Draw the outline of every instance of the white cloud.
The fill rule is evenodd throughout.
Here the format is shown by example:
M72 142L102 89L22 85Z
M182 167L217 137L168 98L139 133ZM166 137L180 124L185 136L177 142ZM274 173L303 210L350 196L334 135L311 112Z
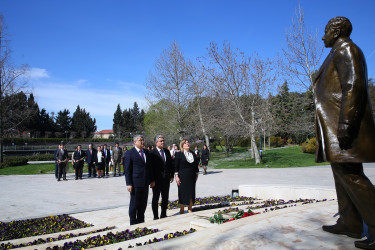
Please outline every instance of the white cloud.
M373 55L375 54L375 50L373 51L372 52L371 54L370 52L369 58Z
M25 74L30 78L49 78L49 75L46 69L36 68L32 68Z

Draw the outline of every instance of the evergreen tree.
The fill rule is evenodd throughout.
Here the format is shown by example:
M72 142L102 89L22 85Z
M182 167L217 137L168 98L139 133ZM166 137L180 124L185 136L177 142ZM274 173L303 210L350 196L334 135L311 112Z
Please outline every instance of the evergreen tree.
M62 110L64 111L59 111L57 116L56 119L56 132L64 133L65 134L67 130L68 132L68 134L71 130L72 120L70 116L69 117L70 111L66 109Z
M55 131L53 119L49 116L48 112L43 108L39 113L38 117L39 123L40 136L44 137L45 135L46 137L46 132L49 133L53 132Z
M120 104L118 104L117 108L114 114L113 123L113 129L114 133L117 138L121 138L122 134L123 126L124 126L124 122L122 114L122 110L121 109Z
M25 121L26 130L30 131L33 136L40 136L40 131L39 112L39 107L37 103L35 102L33 94L31 93L28 99L27 104L30 114L30 116Z
M123 122L123 131L124 135L129 136L129 133L132 132L133 132L132 124L133 124L131 117L131 114L129 110L125 109L124 110L122 114Z
M72 119L72 131L76 132L77 135L81 135L82 137L89 136L94 132L95 132L97 128L96 125L96 118L92 119L89 112L85 112L87 111L85 109L81 109L79 105L78 105L76 110L73 114Z

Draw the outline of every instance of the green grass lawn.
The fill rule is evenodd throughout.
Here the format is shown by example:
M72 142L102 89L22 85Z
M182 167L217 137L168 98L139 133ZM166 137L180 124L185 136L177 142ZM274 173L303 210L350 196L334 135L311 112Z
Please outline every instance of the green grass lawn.
M55 164L53 163L47 163L43 164L31 164L20 166L9 167L2 169L0 169L0 175L30 175L39 174L40 170L42 171L42 174L54 174L55 172ZM72 167L70 164L69 169L69 173L70 173L74 172Z
M307 154L302 152L299 146L291 146L293 147L281 148L267 150L263 152L263 158L261 164L257 165L255 164L255 160L251 159L251 155L250 152L239 149L235 149L238 152L232 153L228 158L224 152L211 152L211 160L208 166L217 169L244 168L263 168L267 165L271 168L301 167L320 165L326 165L329 163L315 163L315 154Z
M260 165L256 165L254 160L252 159L249 151L245 148L235 147L229 157L226 156L225 152L212 152L209 167L217 169L244 168L264 168L267 164L271 168L302 167L320 165L326 165L329 163L322 163L318 164L314 162L315 156L314 154L310 154L302 153L299 146L292 146L292 147L272 149L263 152L263 159ZM54 174L55 166L53 163L48 163L44 164L32 164L13 167L9 167L4 169L0 169L0 175L28 175L39 174L41 170L43 174ZM73 173L73 169L70 164L69 173Z

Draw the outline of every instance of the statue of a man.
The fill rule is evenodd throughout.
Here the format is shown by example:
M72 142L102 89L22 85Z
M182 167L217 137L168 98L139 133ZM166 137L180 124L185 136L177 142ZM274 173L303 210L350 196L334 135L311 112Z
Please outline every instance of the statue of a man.
M355 242L356 247L366 249L375 249L375 189L373 185L363 172L363 162L375 162L375 125L368 93L368 81L366 61L362 52L358 46L351 41L350 36L352 29L352 23L346 17L335 17L330 20L326 26L324 35L322 39L326 47L332 49L319 70L314 84L315 98L315 125L317 141L316 162L327 161L331 163L337 193L339 218L335 225L323 226L323 230L335 234L341 234L360 239L363 231L363 221L367 224L369 236L364 240Z

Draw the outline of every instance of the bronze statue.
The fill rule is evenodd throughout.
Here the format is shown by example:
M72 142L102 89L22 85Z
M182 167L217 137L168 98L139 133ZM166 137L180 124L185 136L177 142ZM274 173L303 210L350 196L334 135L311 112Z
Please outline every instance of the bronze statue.
M335 17L330 20L325 29L325 33L322 39L326 47L332 49L320 68L314 83L315 99L315 126L317 141L316 162L330 161L334 177L338 203L339 218L335 225L323 226L323 230L335 234L341 234L360 239L363 231L363 221L368 225L368 239L354 242L356 247L366 249L375 249L375 189L373 185L363 172L363 162L375 162L375 125L368 93L368 83L366 62L363 54L359 47L351 41L350 36L352 29L352 23L346 17Z

